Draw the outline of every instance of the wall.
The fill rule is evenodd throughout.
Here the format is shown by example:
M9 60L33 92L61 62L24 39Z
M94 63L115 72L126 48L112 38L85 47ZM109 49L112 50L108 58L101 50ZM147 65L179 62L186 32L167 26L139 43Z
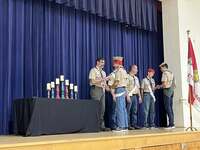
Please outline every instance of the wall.
M189 109L187 101L188 94L187 73L187 55L188 51L187 44L187 30L190 30L190 34L192 39L197 59L198 66L200 69L200 33L199 29L200 25L200 20L199 16L200 10L200 0L164 0L162 2L163 16L163 20L164 54L165 61L169 64L170 69L174 72L177 80L177 87L174 100L174 105L175 117L176 125L182 127L189 127ZM200 118L199 111L194 108L193 111L193 118L194 126L200 127Z

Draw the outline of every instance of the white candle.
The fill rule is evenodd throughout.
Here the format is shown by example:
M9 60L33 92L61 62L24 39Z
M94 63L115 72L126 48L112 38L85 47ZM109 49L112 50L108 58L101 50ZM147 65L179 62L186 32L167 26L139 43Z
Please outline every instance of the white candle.
M56 78L56 85L60 84L59 83L59 78Z
M76 84L74 87L74 92L78 92L78 86Z
M51 90L51 84L49 83L47 83L47 90Z
M65 85L69 86L69 80L65 80Z
M73 90L73 84L71 82L70 86L70 90Z
M55 83L53 82L51 82L51 88L55 88Z
M60 81L64 81L64 75L60 75Z

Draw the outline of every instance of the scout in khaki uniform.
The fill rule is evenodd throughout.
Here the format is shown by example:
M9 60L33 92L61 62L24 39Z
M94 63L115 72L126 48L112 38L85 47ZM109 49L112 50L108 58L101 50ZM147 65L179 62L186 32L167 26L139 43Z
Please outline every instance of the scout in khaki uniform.
M119 131L126 131L128 127L128 119L126 107L126 98L125 98L127 95L126 86L127 88L127 81L128 75L126 71L123 67L123 58L121 57L114 57L113 60L113 64L116 68L116 70L114 82L112 86L110 86L114 89L113 100L117 101L116 102L116 106L115 110L116 116L116 122L117 128L114 130ZM128 100L130 100L129 97Z
M129 126L129 130L138 129L141 127L137 126L137 121L138 105L138 96L139 98L139 102L141 103L142 101L140 93L140 85L138 77L135 75L138 73L138 69L136 65L132 65L130 68L128 76L128 83L127 87L128 93L131 99L131 101L129 102L127 102L127 108L128 118Z
M176 86L175 79L173 73L169 70L168 69L168 65L166 63L162 63L160 66L160 69L162 73L162 80L161 78L162 83L161 88L163 88L164 99L164 103L165 109L169 119L169 123L168 127L169 129L171 128L175 128L174 123L174 119L173 104L173 100L174 90Z
M115 78L115 74L117 69L115 65L113 65L114 70L113 71L109 76L108 84L110 92L113 98L116 97L115 96L115 89L111 86L114 84ZM112 129L116 129L117 125L116 124L116 101L113 99L112 103L112 107L111 110L112 108L111 113L112 113L111 116L112 122L111 127Z
M104 122L105 104L105 89L107 85L106 84L106 74L103 70L105 62L103 58L98 58L96 61L96 66L90 70L89 74L90 88L90 95L92 99L97 100L99 101L101 106L100 113L100 126L102 131L107 131L110 129L106 128L105 127Z
M156 89L155 86L155 79L154 81L153 77L155 73L155 71L153 69L149 68L147 74L146 78L143 79L141 85L141 94L143 99L144 113L144 127L147 128L151 128L155 127L154 121L155 111L155 102L156 100L154 94L154 90ZM149 117L149 123L148 120L148 115Z

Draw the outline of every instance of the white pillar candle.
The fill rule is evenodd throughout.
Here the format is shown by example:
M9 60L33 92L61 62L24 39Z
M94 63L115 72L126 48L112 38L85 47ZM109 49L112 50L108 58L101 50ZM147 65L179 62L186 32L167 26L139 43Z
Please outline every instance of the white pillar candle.
M69 86L69 80L65 80L65 85Z
M76 84L74 87L74 92L78 92L78 86Z
M59 83L59 78L56 78L56 85L60 84Z
M62 81L63 83L64 79L64 75L60 75L60 81Z
M51 88L55 88L55 83L53 82L51 82Z
M47 83L47 90L51 90L51 84L49 83Z
M70 90L73 90L73 84L71 82L70 86Z

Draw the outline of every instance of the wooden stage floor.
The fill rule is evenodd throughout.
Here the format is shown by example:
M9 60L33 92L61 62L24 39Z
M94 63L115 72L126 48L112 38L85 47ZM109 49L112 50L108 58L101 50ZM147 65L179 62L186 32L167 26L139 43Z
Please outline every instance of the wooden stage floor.
M104 132L94 133L68 134L58 135L42 136L32 137L10 136L0 136L0 150L69 150L113 150L156 150L165 150L169 149L170 150L200 150L200 131L192 132L187 132L182 128L177 128L170 130L163 129L145 130L137 130L125 132Z

